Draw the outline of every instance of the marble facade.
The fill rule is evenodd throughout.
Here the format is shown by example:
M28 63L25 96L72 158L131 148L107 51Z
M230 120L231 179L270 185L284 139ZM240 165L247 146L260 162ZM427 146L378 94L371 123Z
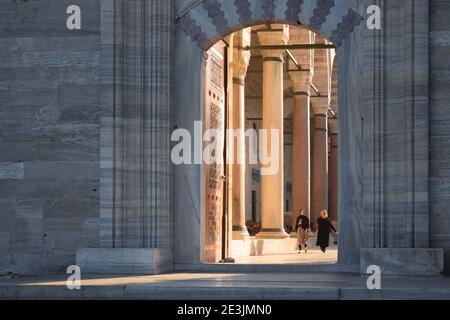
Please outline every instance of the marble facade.
M331 0L204 0L78 0L84 15L84 28L78 33L68 33L58 16L72 2L62 0L56 5L49 0L21 2L1 0L0 63L5 70L0 77L0 273L34 274L61 271L68 265L78 262L98 271L99 261L110 261L114 271L132 272L130 265L152 264L146 272L160 272L202 267L202 170L198 165L170 166L170 133L176 127L194 131L194 121L202 119L204 62L204 51L220 39L237 30L263 22L302 24L335 44L339 68L338 197L339 214L339 266L385 265L390 274L436 274L450 270L450 232L448 215L450 176L448 165L450 121L448 114L449 94L444 79L448 78L448 36L450 7L445 0L412 1L362 0L345 1ZM381 30L370 30L364 26L367 7L374 3L382 8L384 25ZM416 263L421 267L416 271L411 265Z

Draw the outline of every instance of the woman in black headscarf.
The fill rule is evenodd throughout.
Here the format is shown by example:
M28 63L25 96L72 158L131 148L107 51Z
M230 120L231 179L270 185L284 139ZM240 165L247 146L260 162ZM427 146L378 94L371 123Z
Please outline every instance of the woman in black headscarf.
M329 238L331 230L336 231L329 218L326 210L324 210L320 212L320 216L317 221L318 225L317 242L317 246L320 246L322 252L325 253L326 249L329 245Z

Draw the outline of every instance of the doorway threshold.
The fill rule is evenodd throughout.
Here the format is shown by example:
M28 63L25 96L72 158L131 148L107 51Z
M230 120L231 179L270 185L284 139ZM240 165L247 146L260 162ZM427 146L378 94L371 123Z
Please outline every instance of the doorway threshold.
M235 273L246 273L250 272L261 273L337 273L360 273L360 269L359 265L352 265L336 263L328 264L245 264L223 263L191 263L193 264L185 263L174 263L174 272L202 272Z

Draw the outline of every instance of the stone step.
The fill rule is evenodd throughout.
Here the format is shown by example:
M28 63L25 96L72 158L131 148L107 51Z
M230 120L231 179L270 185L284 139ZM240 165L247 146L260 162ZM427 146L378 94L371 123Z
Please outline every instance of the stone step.
M85 286L80 290L69 290L62 286L50 286L30 285L26 286L10 285L0 285L0 299L36 299L51 300L58 299L89 300L100 299L125 300L129 299L148 300L257 300L340 300L395 299L417 299L450 300L450 288L389 288L378 290L369 290L361 287L357 288L349 288L337 286L326 286L312 283L309 287L306 283L303 287L290 287L284 283L284 287L265 286L247 287L237 287L225 283L213 285L207 283L203 286L196 286L182 285L171 287L164 286L126 285Z
M247 273L174 273L158 275L104 275L82 274L81 290L68 290L66 281L68 276L64 274L38 277L23 277L12 279L0 278L0 299L147 299L156 300L160 299L201 300L273 300L277 299L290 300L322 299L326 300L361 299L450 299L450 278L444 277L382 277L381 282L381 290L368 290L367 285L367 279L357 274L339 273L301 273L297 274L289 273L251 272Z
M360 275L360 267L357 265L329 264L310 264L312 265L304 264L234 264L226 263L222 264L175 264L174 269L175 272L271 272L294 273L315 273L319 272L324 273L334 273L338 272L343 273L352 273Z

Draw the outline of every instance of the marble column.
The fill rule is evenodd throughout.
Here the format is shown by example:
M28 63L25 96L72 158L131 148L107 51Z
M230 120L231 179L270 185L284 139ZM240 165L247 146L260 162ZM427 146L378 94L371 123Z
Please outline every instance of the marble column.
M311 215L311 220L314 232L317 228L317 219L321 211L325 209L328 210L328 117L329 97L312 97L311 99L314 116L314 125L312 146L312 192Z
M329 204L329 216L332 221L338 221L338 119L330 119L328 123L329 127L330 144L329 161L329 190L328 194Z
M311 75L311 71L294 71L290 73L292 86L294 93L293 116L293 141L292 164L292 183L293 215L292 225L295 226L300 210L305 209L307 215L310 216L310 124L310 95ZM292 235L297 235L294 230Z
M251 28L246 28L234 34L233 61L233 82L232 86L233 96L231 129L240 130L236 136L236 138L233 142L233 154L235 155L232 170L233 180L232 193L232 210L233 232L233 240L240 240L248 238L249 234L246 225L246 187L245 183L246 179L245 150L245 137L244 133L245 127L245 79L250 60L250 51L244 51L242 48L251 44Z
M285 238L289 237L284 228L284 168L283 164L284 148L283 126L284 122L283 79L283 64L284 50L262 50L263 58L263 114L262 129L268 130L268 141L262 141L263 145L267 145L272 157L278 157L278 170L272 174L264 174L262 169L261 186L262 229L257 235L258 238ZM284 26L283 30L258 32L258 38L261 45L277 45L286 44L289 38L289 26ZM278 130L278 141L271 141L270 137L272 130Z

